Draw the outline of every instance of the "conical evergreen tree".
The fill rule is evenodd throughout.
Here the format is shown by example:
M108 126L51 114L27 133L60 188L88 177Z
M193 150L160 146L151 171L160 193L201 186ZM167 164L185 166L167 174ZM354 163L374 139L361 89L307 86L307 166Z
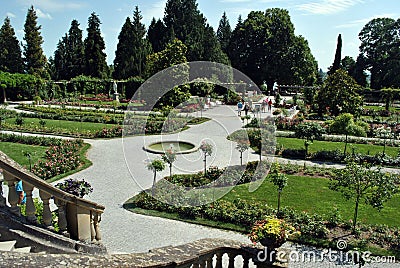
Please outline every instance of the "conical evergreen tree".
M119 41L117 46L116 55L114 62L114 70L113 77L117 79L125 79L136 76L143 76L147 57L151 51L151 45L146 37L146 30L145 25L141 23L142 17L138 8L136 5L133 15L133 21L128 17L125 22L118 37Z
M146 37L146 30L145 25L141 23L142 17L139 10L138 6L136 6L133 15L132 27L133 33L133 48L132 52L133 62L133 68L131 76L143 76L145 69L146 60L147 56L151 53L151 45Z
M206 22L206 18L200 12L197 4L195 0L168 0L166 4L164 19L163 20L167 30L168 42L170 42L176 38L182 41L186 46L188 50L187 54L188 61L192 61L201 60L210 61L214 58L221 58L220 55L214 55L210 56L207 45L210 41L212 42L217 41L215 34L212 37L215 40L206 40L211 36L207 32L207 28L209 27ZM219 54L222 53L221 49L214 51Z
M223 52L227 53L230 40L232 34L232 30L225 12L224 12L221 19L219 23L219 26L217 30L217 38L221 45L221 48Z
M67 57L68 79L73 78L80 75L84 73L84 46L82 36L82 31L79 27L80 23L76 20L71 21L71 26L68 32L67 44L66 45L67 53Z
M149 27L147 37L152 46L152 49L154 53L156 53L162 51L166 46L168 38L166 28L164 24L160 19L156 20L157 19L153 18Z
M0 30L0 71L3 71L13 73L23 73L23 64L21 48L18 40L15 34L13 27L11 25L10 20L7 16Z
M66 33L65 36L60 40L59 41L57 45L57 48L54 54L54 69L55 69L53 74L52 79L57 80L64 80L68 79L67 74L67 57L68 59L67 53L67 49L66 45L67 45L68 36Z
M84 73L85 62L84 53L84 47L82 37L82 31L79 27L79 23L76 19L71 22L71 26L68 32L59 42L56 50L54 54L54 66L55 70L53 75L53 79L62 80L68 80Z
M46 61L47 61L42 49L43 40L40 32L41 26L37 26L37 16L33 6L31 6L28 10L24 27L24 42L25 40L24 50L23 54L24 54L25 69L27 73L37 75L44 78L48 77L45 67L46 67Z
M334 74L337 70L341 68L341 63L342 57L341 59L342 43L342 38L340 33L338 36L337 42L337 46L335 54L335 58L332 66L329 68L328 75Z
M113 78L118 79L125 79L129 77L132 72L133 66L132 68L133 63L132 52L131 54L132 48L133 32L131 18L127 17L125 22L118 37L119 41L117 45L117 49L115 53Z
M84 42L85 66L85 74L89 76L101 78L105 78L107 75L107 71L106 54L104 53L105 45L104 39L101 35L100 26L101 23L99 17L93 12L89 18L88 21L87 36Z

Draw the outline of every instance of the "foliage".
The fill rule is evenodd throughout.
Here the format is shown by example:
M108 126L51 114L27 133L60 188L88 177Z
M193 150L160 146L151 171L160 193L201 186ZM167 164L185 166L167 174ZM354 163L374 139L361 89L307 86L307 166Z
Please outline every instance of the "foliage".
M21 54L22 54L20 45L18 40L15 34L14 28L11 26L10 19L6 17L2 26L0 30L0 71L8 72L13 73L22 73L24 69L23 68L23 62Z
M274 246L279 246L283 244L287 239L292 239L300 235L300 232L296 231L296 229L285 221L285 220L272 217L268 217L268 218L264 220L256 221L251 230L251 233L249 234L250 240L254 243L262 241L264 239L269 239L274 241Z
M98 16L93 12L88 20L87 36L84 42L85 68L85 75L100 78L105 78L107 75L107 70L106 55L104 51L105 47L105 43L100 30L100 20Z
M227 17L226 12L224 12L221 19L220 18L219 25L217 31L216 36L221 46L222 51L226 53L228 53L228 48L232 33L232 30Z
M393 104L394 100L399 99L400 97L400 89L387 88L383 88L382 90L381 88L381 94L385 101L385 110L388 111L389 111L391 105Z
M25 45L23 45L23 50L25 69L27 73L37 75L38 77L47 78L48 74L45 68L47 61L42 48L43 40L40 31L42 27L37 25L37 20L38 18L35 10L32 5L28 10L24 26L24 37Z
M187 57L188 61L209 61L230 64L226 56L222 51L219 43L212 27L208 24L206 19L203 14L199 11L198 6L195 0L168 0L166 3L163 21L166 29L160 33L166 34L160 38L170 42L176 38L182 41L187 48Z
M149 41L145 38L146 32L145 25L141 23L142 18L138 6L136 6L133 15L133 20L132 22L128 16L125 22L118 37L119 41L117 45L114 62L114 68L113 77L117 79L125 79L136 76L140 77L144 75L144 71L146 62L146 58L150 52L151 49Z
M295 129L295 135L297 138L304 139L304 143L306 151L305 152L307 156L308 150L308 145L312 143L314 139L316 139L320 138L325 131L318 123L316 123L315 123L308 122L297 125Z
M327 122L327 123L329 127L329 131L330 133L341 134L366 137L367 136L366 132L368 129L368 125L363 124L358 122L354 122L354 118L352 114L347 113L343 113L335 118L332 122Z
M237 68L250 76L250 77L256 84L261 85L265 80L268 90L272 90L274 82L278 81L281 84L291 84L295 82L299 82L312 83L316 76L317 66L305 39L300 37L296 37L294 33L294 28L287 10L276 8L269 8L265 12L257 11L251 11L243 22L240 17L232 35L228 52L233 67Z
M337 40L337 46L335 54L335 58L332 66L329 68L328 75L330 75L334 74L337 70L341 68L341 61L342 43L342 39L341 34L339 34Z
M176 153L174 149L173 148L169 148L171 149L166 150L162 157L162 160L169 165L170 173L170 178L172 175L172 166L176 159Z
M210 143L203 141L200 146L200 148L205 156L211 156L213 150L213 146Z
M359 38L361 42L360 49L360 56L363 61L363 70L368 70L371 74L371 88L376 89L380 89L386 87L400 87L400 77L398 71L398 63L400 55L398 32L400 27L399 22L391 18L384 17L382 18L374 18L367 23L359 33Z
M71 179L66 179L65 181L58 183L54 186L66 192L74 195L78 197L82 198L86 195L90 194L93 190L92 186L86 181L83 178L82 180L69 178Z
M341 192L346 199L355 201L355 205L353 221L353 231L355 231L357 221L359 204L363 199L366 204L378 209L379 210L383 208L383 204L399 191L399 189L396 183L398 179L396 175L381 172L380 167L372 169L371 165L365 164L358 164L352 160L350 160L344 169L335 170L334 175L331 180L330 189Z
M82 140L75 140L73 141L67 140L60 143L60 145L51 146L45 153L45 160L39 160L32 168L32 172L44 180L47 180L55 176L68 172L77 168L82 164L82 160L79 152L82 144Z
M362 99L358 92L361 88L355 81L353 78L348 75L346 71L339 69L333 74L328 77L325 81L323 85L318 93L317 99L318 103L318 110L320 115L326 111L335 116L339 115L341 113L350 113L357 116L361 113L360 107L362 106Z

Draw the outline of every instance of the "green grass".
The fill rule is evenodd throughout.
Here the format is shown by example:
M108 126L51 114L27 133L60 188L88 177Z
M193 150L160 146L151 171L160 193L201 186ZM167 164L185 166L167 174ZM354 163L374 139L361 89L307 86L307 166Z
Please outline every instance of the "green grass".
M29 167L29 160L24 154L25 152L31 154L31 161L32 165L38 161L38 160L43 158L48 147L43 146L29 145L7 142L1 142L0 145L0 151L4 152L6 154L12 159L21 165L25 167Z
M363 106L364 109L368 109L377 111L384 110L385 110L385 104L382 104L382 106L371 106L367 105ZM389 110L393 112L398 111L400 110L400 108L398 107L389 107Z
M345 143L343 142L316 141L315 141L308 147L309 153L312 153L323 150L338 150L342 152L344 151ZM367 144L352 144L348 143L347 148L347 152L351 154L351 147L355 147L355 152L358 153L374 155L378 153L383 153L383 146ZM281 145L287 149L304 149L304 140L292 138L277 137L277 144ZM397 156L399 152L399 147L392 147L386 146L385 153L393 157Z
M177 213L162 212L154 210L148 210L136 207L132 207L131 199L124 204L124 208L134 213L145 215L149 216L158 217L181 221L206 226L217 228L234 231L245 233L247 232L246 228L238 226L234 224L215 221L210 220L201 218L192 219L184 218L180 217Z
M118 125L112 124L93 123L87 122L81 122L71 121L59 120L43 119L46 123L44 128L58 128L67 130L72 131L79 131L77 132L86 131L96 131L101 130L104 128L111 128ZM29 125L33 127L37 127L40 129L41 127L39 123L40 119L36 118L24 118L24 122L23 126L25 126ZM6 123L13 124L15 124L15 118L8 118L10 119L6 119Z
M354 210L354 202L345 200L340 193L333 191L328 188L329 180L324 178L318 178L302 176L292 176L288 175L288 184L284 189L281 196L281 207L289 207L298 211L305 211L310 214L315 213L328 216L332 214L333 210L336 206L344 219L348 220L352 219ZM391 200L384 204L384 208L380 212L370 206L366 206L363 202L360 204L358 221L369 224L385 224L389 226L400 226L400 194L396 194ZM246 200L261 202L268 204L274 207L277 206L277 191L273 184L266 179L260 187L256 191L249 193L248 188L249 184L238 185L222 199L232 201L238 198Z

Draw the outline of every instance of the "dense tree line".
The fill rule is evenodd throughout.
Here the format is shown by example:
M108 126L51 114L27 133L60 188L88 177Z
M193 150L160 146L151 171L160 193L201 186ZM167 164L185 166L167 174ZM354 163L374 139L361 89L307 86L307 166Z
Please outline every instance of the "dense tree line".
M195 0L167 0L163 18L153 18L148 28L143 24L140 9L136 6L131 17L127 17L119 33L117 47L112 67L107 66L104 40L101 33L101 20L95 12L88 17L87 37L83 40L83 33L77 20L72 20L69 31L59 40L54 55L47 60L42 49L43 39L41 35L41 26L37 24L37 16L33 5L28 10L24 26L23 42L20 46L9 18L5 19L0 31L0 72L31 74L44 79L67 80L83 75L101 79L110 78L121 80L133 79L139 81L146 79L159 69L158 65L165 55L176 55L181 52L171 52L171 49L184 46L186 52L184 58L188 61L212 61L231 65L249 76L259 85L265 83L270 90L275 82L279 84L322 85L323 76L305 38L294 34L294 27L287 9L271 8L264 11L251 11L245 19L239 16L236 25L232 28L225 12L223 13L216 32L208 23L206 17L201 13ZM342 36L339 34L334 62L328 73L332 75L339 69L345 70L362 88L367 86L367 72L370 72L370 86L374 89L393 87L400 87L400 19L378 18L367 23L360 32L359 37L361 41L360 53L356 59L341 56ZM178 47L177 39L181 43Z

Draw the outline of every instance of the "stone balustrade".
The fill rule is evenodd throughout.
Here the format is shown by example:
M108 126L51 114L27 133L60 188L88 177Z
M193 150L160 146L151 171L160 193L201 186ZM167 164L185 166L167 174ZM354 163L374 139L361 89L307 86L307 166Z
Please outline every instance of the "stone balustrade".
M214 268L247 267L270 268L287 267L289 263L261 263L257 262L257 257L262 248L257 248L250 245L244 245L236 241L221 239L203 239L186 244L177 246L170 246L154 249L146 253L117 254L103 255L75 254L33 254L22 257L11 252L0 253L0 263L7 265L12 264L16 262L23 267L32 263L40 264L40 266L52 267L60 264L64 267L90 267L94 266L103 267L169 267Z
M20 206L18 204L19 197L15 189L15 184L20 180L22 180L24 192L26 193L26 219L32 223L36 223L36 210L32 196L32 192L34 188L38 188L40 198L43 203L43 208L42 217L44 226L52 230L52 213L50 207L50 199L54 199L54 202L57 206L57 217L59 229L62 234L73 239L85 242L101 243L100 220L105 207L96 203L75 196L59 189L44 181L22 167L6 155L0 151L0 168L3 172L3 179L9 187L7 200L10 205L9 210L17 216L21 216ZM3 195L2 188L0 186L0 207L6 207L6 200Z

